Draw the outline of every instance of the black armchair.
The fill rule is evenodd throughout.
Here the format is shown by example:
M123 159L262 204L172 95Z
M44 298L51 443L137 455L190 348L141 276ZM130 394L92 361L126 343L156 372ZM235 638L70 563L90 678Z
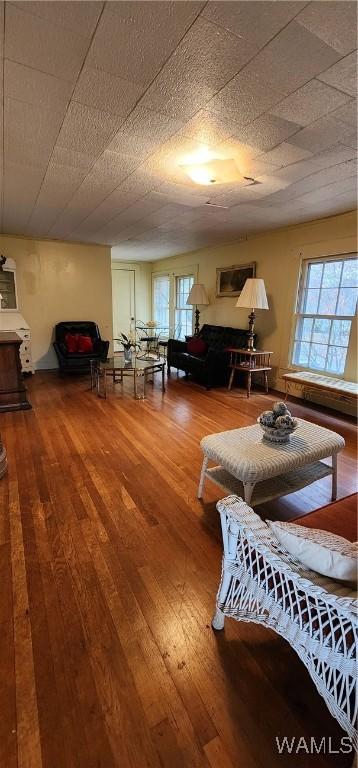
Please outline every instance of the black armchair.
M53 344L55 349L59 364L60 373L88 373L90 370L90 360L97 359L102 361L106 360L109 346L109 341L102 341L100 334L99 329L96 323L91 321L66 321L58 323L55 327L55 340ZM76 334L90 337L93 344L93 350L90 352L68 352L65 340L67 334Z
M199 334L200 338L204 340L206 349L202 354L188 352L187 342L180 341L175 339L169 339L168 344L167 362L168 366L168 376L170 376L171 366L184 371L186 375L191 375L208 389L214 386L222 386L228 384L229 374L229 362L230 356L226 349L230 347L241 348L247 348L247 330L228 327L204 324Z

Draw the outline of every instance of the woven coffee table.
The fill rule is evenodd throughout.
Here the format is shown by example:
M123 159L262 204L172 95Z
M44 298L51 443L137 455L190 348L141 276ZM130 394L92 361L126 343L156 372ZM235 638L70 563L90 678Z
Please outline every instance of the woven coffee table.
M243 498L252 507L270 500L296 491L328 475L332 475L332 501L337 497L337 454L345 445L344 439L337 433L304 420L298 419L299 425L287 444L274 444L262 439L263 433L259 425L251 426L210 435L200 440L204 456L198 491L198 498L202 498L205 479L209 478L226 492L233 493ZM321 460L332 456L332 465L325 464ZM216 466L208 468L209 461L216 461Z

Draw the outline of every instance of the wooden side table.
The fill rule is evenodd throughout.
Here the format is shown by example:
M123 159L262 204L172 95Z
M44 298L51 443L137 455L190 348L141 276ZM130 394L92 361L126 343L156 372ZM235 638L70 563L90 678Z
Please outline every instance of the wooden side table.
M269 351L261 350L252 350L236 348L227 348L226 351L230 353L230 364L231 372L228 387L229 392L233 384L234 375L236 370L241 371L247 374L247 397L250 397L252 378L252 373L260 373L263 375L266 393L268 393L268 373L271 369L270 358L273 353Z

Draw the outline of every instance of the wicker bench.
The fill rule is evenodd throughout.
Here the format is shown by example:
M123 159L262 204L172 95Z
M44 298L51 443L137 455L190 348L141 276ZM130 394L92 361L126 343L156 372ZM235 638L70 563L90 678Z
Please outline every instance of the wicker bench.
M327 376L306 371L297 371L285 374L282 377L285 382L286 394L286 400L290 392L290 384L301 385L303 392L303 398L306 399L307 395L320 392L330 396L333 399L337 399L341 401L352 403L357 403L358 393L358 384L341 379L337 379Z
M216 610L212 623L214 629L223 629L225 616L248 622L252 621L275 630L289 642L305 665L313 681L331 713L348 733L356 747L358 743L356 726L357 714L356 680L357 676L357 602L356 595L349 586L337 582L306 569L283 549L268 527L240 497L230 496L216 504L221 517L224 550L221 581L217 597Z

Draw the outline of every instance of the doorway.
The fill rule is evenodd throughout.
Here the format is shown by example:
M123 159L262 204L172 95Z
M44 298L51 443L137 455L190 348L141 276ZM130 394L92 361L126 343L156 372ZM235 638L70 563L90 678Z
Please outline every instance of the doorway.
M112 295L113 317L113 333L114 339L119 337L120 332L128 336L131 329L134 329L136 324L135 311L135 270L112 267ZM120 351L123 346L114 340L113 344L115 352Z

